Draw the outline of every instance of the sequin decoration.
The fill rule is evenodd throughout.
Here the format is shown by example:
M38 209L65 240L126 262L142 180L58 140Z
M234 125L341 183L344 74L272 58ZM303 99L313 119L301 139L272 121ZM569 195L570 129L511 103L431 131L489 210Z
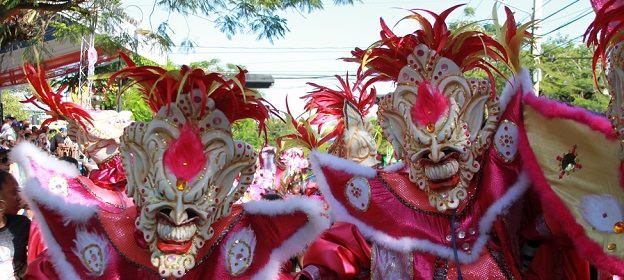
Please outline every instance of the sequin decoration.
M429 133L433 133L435 130L435 125L431 122L429 122L428 124L427 122L426 129Z
M515 123L508 120L504 120L499 127L494 137L495 147L497 153L505 162L509 162L516 158L518 146L516 141L518 137L518 131L517 127Z
M356 176L347 182L344 193L348 203L353 207L359 211L367 211L368 207L369 207L371 194L370 186L367 179L360 176Z
M69 190L68 183L67 179L62 176L58 175L50 178L48 182L48 190L57 195L64 196L62 197L67 197L69 194Z
M225 256L228 272L233 276L237 276L244 272L249 267L252 262L256 241L255 234L251 228L248 227L236 233L234 233L227 243L225 248L228 248Z
M624 233L624 222L620 222L622 221L615 223L614 227L614 231L616 234L620 234Z
M72 251L81 261L85 268L88 270L88 274L95 276L101 276L105 270L110 254L108 248L108 241L101 236L93 232L89 232L83 229L79 229L76 233L76 239L74 240L75 246Z
M184 191L186 187L187 183L186 185L186 180L182 178L178 178L176 182L176 186L177 190L182 191Z
M566 175L569 175L570 173L580 169L583 167L580 163L580 159L577 150L577 145L573 145L572 149L568 150L568 152L556 157L557 162L558 160L558 165L560 173L558 178L561 179Z
M414 279L413 271L414 257L412 252L403 252L391 250L383 247L377 244L374 244L372 249L371 264L371 279L394 279L398 280L409 279Z

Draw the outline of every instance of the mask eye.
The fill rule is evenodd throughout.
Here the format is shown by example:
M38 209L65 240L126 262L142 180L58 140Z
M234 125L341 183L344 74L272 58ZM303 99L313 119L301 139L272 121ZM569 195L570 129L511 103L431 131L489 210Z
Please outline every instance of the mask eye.
M446 155L447 155L453 152L454 150L448 147L446 147L442 149L442 152Z
M431 153L429 152L424 152L421 156L422 159L429 159L429 157Z

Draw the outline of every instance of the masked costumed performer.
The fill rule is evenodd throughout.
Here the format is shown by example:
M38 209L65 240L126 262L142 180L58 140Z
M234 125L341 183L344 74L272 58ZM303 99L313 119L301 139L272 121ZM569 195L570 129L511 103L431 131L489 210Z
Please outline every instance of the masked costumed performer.
M90 200L73 200L53 195L45 188L51 180L72 181L76 175L65 170L58 170L56 160L26 145L14 157L26 167L28 179L24 192L30 204L40 217L40 227L49 250L39 257L40 264L27 271L28 279L153 279L172 278L195 279L275 279L280 277L280 265L304 249L329 223L321 214L321 202L303 198L275 202L255 201L242 205L234 205L252 181L256 157L250 145L232 139L231 123L242 118L254 118L263 127L271 109L257 93L246 88L243 71L233 78L183 66L181 70L167 71L158 67L137 67L124 55L129 66L119 71L113 78L127 78L143 92L148 103L157 114L150 123L133 123L126 128L121 138L121 157L128 181L126 192L132 203L121 212L105 212ZM232 185L238 175L240 183Z

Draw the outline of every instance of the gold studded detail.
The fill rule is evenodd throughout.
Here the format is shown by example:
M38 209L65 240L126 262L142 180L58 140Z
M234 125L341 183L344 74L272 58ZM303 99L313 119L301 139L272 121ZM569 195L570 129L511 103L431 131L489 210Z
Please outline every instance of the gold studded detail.
M615 245L617 244L612 243L608 245L607 248L609 250L615 250L617 246Z
M426 129L429 133L433 133L435 130L435 125L431 122L429 122L428 124L427 122Z
M179 191L183 191L186 187L186 181L184 179L180 178L176 180L176 186Z
M624 222L620 221L614 224L614 231L616 234L620 234L624 233Z

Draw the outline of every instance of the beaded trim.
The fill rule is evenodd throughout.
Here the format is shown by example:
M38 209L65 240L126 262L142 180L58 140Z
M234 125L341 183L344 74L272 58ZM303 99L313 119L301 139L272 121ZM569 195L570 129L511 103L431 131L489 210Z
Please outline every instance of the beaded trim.
M382 183L386 188L389 191L394 195L396 199L409 208L413 210L424 214L437 216L444 217L451 219L453 214L445 214L441 212L437 211L436 212L424 210L417 207L404 200L383 178L379 172L377 172L376 176ZM461 212L456 216L463 216L471 207L475 197L473 194L468 201L468 203Z
M499 253L493 252L490 246L486 245L487 250L490 255L495 261L499 268L505 275L507 279L513 280L515 279L509 268L507 266L502 257Z
M448 259L444 259L444 261L441 257L437 256L435 261L434 264L434 269L433 280L445 280L447 279L448 269L449 264ZM444 268L442 269L441 270L440 266L443 262L444 264Z
M120 205L109 202L100 197L94 192L84 183L80 177L78 177L77 180L84 189L90 194L100 201L110 206L120 209L124 210L127 209L127 205ZM119 191L116 191L119 196L119 198L124 202L123 197Z
M118 151L114 153L108 157L101 161L99 165L105 164L106 163L110 161L116 157L120 155L120 152Z

